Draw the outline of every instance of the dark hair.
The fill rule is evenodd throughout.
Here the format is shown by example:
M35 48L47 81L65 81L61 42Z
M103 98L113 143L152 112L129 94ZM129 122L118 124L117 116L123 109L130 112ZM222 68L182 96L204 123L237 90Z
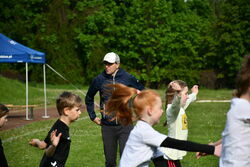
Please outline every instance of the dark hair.
M170 84L171 82L170 82L167 87L166 94L166 108L168 104L171 104L174 98L174 96L176 92L179 93L175 90L174 90ZM187 86L186 82L185 82L181 80L176 80L172 81L173 82L175 82L179 84L182 89L186 87Z
M9 111L9 110L5 105L1 104L0 105L0 118L6 115Z
M64 108L68 107L68 108L72 109L70 108L76 107L80 107L82 106L82 102L81 98L77 95L70 92L66 92L66 91L64 92L57 98L56 103L57 108L59 115L62 115L63 113Z
M134 88L129 87L122 84L116 84L112 85L108 85L114 88L111 96L106 106L107 113L110 115L115 116L121 124L125 125L132 124L133 120L140 119L143 111L146 106L148 106L153 107L155 103L157 98L156 97L160 98L159 94L152 90L144 90L137 94L137 90Z
M243 63L241 68L238 73L236 80L236 91L234 95L237 97L239 97L245 93L246 93L248 89L250 86L250 55L247 55L246 54L245 59L244 63Z

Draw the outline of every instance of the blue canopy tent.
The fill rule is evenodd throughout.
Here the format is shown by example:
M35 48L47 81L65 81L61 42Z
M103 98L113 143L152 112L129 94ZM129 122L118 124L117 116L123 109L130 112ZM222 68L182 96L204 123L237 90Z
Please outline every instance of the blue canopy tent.
M46 82L45 63L45 54L43 53L27 47L11 39L0 33L0 63L25 63L26 67L26 120L29 120L28 113L28 63L34 63L43 64L44 82L44 91L45 107L45 111L44 118L48 118L47 111L47 106L46 87Z

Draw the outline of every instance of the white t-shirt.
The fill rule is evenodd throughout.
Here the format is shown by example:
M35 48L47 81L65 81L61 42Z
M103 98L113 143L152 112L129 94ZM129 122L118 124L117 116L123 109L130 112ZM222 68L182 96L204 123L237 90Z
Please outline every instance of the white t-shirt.
M152 128L152 126L145 122L141 120L137 121L136 125L130 133L129 137L122 155L119 166L122 167L148 167L150 163L151 157L152 159L153 154L160 145L167 137L167 136L158 132Z
M238 98L234 98L231 103L231 107L228 113L227 114L227 119L226 126L222 134L222 153L220 159L220 167L250 167L250 103L246 100Z

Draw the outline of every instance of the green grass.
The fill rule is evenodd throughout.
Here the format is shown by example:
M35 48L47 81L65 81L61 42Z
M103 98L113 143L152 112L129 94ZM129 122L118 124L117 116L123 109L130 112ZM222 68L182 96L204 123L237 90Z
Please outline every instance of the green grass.
M22 83L16 80L13 80L5 78L0 76L0 90L1 94L0 98L0 102L4 104L11 104L22 105L26 103L25 101L26 95L26 88L25 83ZM73 86L69 84L65 85L53 85L47 84L47 102L49 105L54 104L55 100L61 92L66 91L71 91L78 94L83 98L85 97L82 93L86 93L86 91L88 87L87 86L77 85L76 87L80 89L81 92L80 92L73 87ZM198 100L207 99L213 100L218 99L223 100L227 99L231 99L232 95L232 90L228 90L224 89L217 90L201 89L199 92ZM43 84L39 84L29 83L29 104L38 104L43 105L44 103L44 95ZM162 97L163 101L165 101L165 94L164 96L165 90L163 89L159 90L157 90ZM97 102L100 96L96 96Z
M12 130L2 131L0 133L2 139L6 157L10 166L29 167L38 166L39 163L43 154L43 151L36 148L28 145L28 141L32 138L44 139L55 120L48 120L44 121L37 122L18 128ZM70 155L68 159L67 166L102 166L104 159L102 151L102 146L100 133L100 127L95 125L88 119L80 119L72 124L70 128L71 139L72 141L71 146L71 150ZM87 113L83 113L81 118L87 117Z
M225 89L214 90L206 89L202 89L199 91L198 100L225 100L231 99L232 97L233 90Z
M1 91L0 101L1 103L6 104L22 105L26 104L26 87L25 83L20 82L20 81L8 79L0 76L0 93ZM75 89L74 87L69 84L67 85L53 85L48 84L46 85L47 103L48 105L52 105L55 103L55 99L59 96L58 95L64 91L70 91L75 93L79 95L84 99L84 95L81 93L86 93L87 87L85 86L81 86L77 85L76 87L81 90L80 91ZM29 94L29 104L44 105L44 91L43 84L39 84L29 83L29 90L28 88Z
M44 139L55 120L46 120L37 122L14 129L4 131L0 131L0 135L3 142L3 145L8 162L10 167L29 167L38 166L39 163L43 154L43 151L28 145L28 141L33 138ZM100 127L90 121L86 112L81 115L81 119L77 121L70 126L70 132L72 140L70 154L68 158L66 166L72 167L76 167L80 166L85 167L104 167L104 159L103 150ZM230 103L192 103L187 110L189 133L189 140L202 143L208 143L220 139L223 130L225 125L226 113L229 108ZM0 99L1 103L16 104L25 104L22 99L25 99L25 85L17 81L13 81L0 77L0 86L1 92L9 92L7 93L1 93ZM204 157L199 160L195 159L194 153L188 153L181 162L184 167L218 167L218 158L211 156ZM232 90L204 90L199 91L198 99L230 99ZM71 86L54 86L52 85L47 88L49 100L53 103L56 97L64 90L75 91ZM31 85L29 93L34 94L33 104L39 104L44 102L39 96L43 97L43 90L37 85ZM161 117L161 122L157 125L154 128L163 133L167 134L167 128L162 126L165 119L165 114ZM164 98L164 90L157 90ZM82 89L86 91L86 86ZM24 97L20 95L24 92ZM17 90L18 87L21 90Z
M19 128L0 132L7 159L10 166L18 166L22 167L29 166L37 166L42 158L43 151L28 145L28 141L32 138L38 138L43 139L54 122L56 120L47 120L33 123ZM82 119L72 124L70 128L72 142L71 145L71 149L69 157L67 161L67 166L101 167L104 166L104 159L100 128L100 127L92 123L88 118L87 114L83 113L81 118L85 118L87 119ZM218 140L225 124L225 114L229 107L229 103L193 103L187 111L189 123L189 140L202 143L207 143ZM218 163L218 158L212 156L208 156L196 161L193 153L189 153L182 161L183 166L188 167L216 167ZM154 128L163 133L167 133L166 128L162 126L163 122L166 119L164 114L160 123Z

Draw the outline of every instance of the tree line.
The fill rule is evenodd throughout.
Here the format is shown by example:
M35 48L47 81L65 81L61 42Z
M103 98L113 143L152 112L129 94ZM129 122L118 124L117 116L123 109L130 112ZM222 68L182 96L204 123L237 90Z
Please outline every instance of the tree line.
M0 32L13 39L27 46L46 53L46 62L73 83L88 85L94 77L103 70L102 57L108 52L112 51L118 53L121 59L121 66L142 81L147 87L156 88L164 86L173 79L181 79L190 84L197 84L210 88L232 88L234 84L234 79L240 66L241 61L244 55L250 52L250 4L247 0L143 0L29 0L0 0ZM29 64L30 80L37 82L41 82L43 78L41 65ZM20 64L0 64L1 73L24 73L24 66ZM64 82L51 71L46 74L48 83L59 84Z

